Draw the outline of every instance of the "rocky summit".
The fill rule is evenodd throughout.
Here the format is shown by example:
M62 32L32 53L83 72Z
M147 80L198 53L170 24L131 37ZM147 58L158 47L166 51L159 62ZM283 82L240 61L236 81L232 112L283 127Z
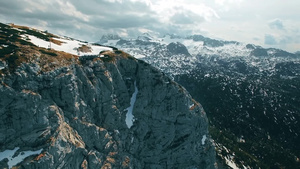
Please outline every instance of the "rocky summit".
M178 169L191 168L206 169L215 168L215 150L208 132L208 123L206 115L200 104L193 100L186 90L159 71L143 61L138 60L119 50L110 51L103 55L81 56L69 55L50 49L43 49L30 43L24 43L19 32L14 29L15 39L6 44L3 48L8 48L14 44L13 53L1 55L0 100L0 168L45 169L89 169L100 168L104 169L115 168L157 169L162 168ZM8 25L2 25L2 29L10 30Z

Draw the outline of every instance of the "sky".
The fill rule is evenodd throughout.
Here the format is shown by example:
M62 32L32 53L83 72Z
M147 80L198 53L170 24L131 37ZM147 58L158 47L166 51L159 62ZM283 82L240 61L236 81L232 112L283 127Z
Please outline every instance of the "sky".
M24 25L44 30L56 34L68 36L91 42L97 42L105 33L117 34L123 37L135 37L143 33L147 33L158 34L162 36L165 34L175 34L183 36L198 34L214 39L231 40L259 45L268 48L278 48L293 52L300 51L300 0L233 0L0 0L0 22L5 23L14 23L20 25Z

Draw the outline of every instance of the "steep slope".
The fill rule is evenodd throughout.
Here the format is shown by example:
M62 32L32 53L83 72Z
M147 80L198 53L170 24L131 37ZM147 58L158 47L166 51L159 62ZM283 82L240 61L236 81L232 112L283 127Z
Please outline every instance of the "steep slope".
M63 52L39 47L21 38L24 33L7 25L1 24L1 54L0 61L1 65L0 88L0 168L10 168L14 166L25 169L42 168L87 169L104 168L215 168L215 151L208 133L208 122L204 111L200 104L193 100L186 90L158 70L143 61L138 60L119 50L106 51L99 55L78 56Z
M224 41L216 40L197 35L182 37L171 35L159 38L145 34L143 38L124 40L124 39L109 41L105 44L114 45L138 56L143 60L157 67L185 87L198 102L199 100L207 112L210 123L212 136L216 143L219 156L232 168L236 167L261 168L299 168L300 149L299 145L300 95L299 91L300 71L300 59L298 55L277 49L265 49L259 46L231 41Z

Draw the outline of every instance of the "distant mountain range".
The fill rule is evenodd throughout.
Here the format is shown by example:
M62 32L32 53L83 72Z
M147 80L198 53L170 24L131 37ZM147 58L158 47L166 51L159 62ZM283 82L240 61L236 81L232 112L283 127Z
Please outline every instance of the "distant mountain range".
M278 49L271 48L267 49L253 44L246 44L234 41L217 40L198 35L182 37L170 34L160 38L148 34L144 34L132 39L123 39L114 35L103 36L99 42L102 45L114 46L123 50L134 56L143 60L150 64L155 66L184 86L197 101L201 102L208 115L210 123L210 131L216 143L219 157L226 164L232 168L299 168L300 164L300 123L300 59L299 52L293 53Z

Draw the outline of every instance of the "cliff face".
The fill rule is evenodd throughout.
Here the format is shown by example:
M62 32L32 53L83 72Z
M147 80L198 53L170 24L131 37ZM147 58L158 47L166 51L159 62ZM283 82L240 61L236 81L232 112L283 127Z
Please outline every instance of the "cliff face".
M214 168L215 158L214 148L208 134L206 115L200 104L194 101L184 88L178 85L156 69L141 61L131 58L122 58L120 54L108 61L92 58L81 59L79 63L74 63L46 71L35 62L21 64L14 72L0 77L0 168L11 168L18 157L23 157L17 165L24 169L45 168L83 169L106 168L197 168ZM10 158L3 158L8 150L16 150ZM24 156L32 151L32 155Z

